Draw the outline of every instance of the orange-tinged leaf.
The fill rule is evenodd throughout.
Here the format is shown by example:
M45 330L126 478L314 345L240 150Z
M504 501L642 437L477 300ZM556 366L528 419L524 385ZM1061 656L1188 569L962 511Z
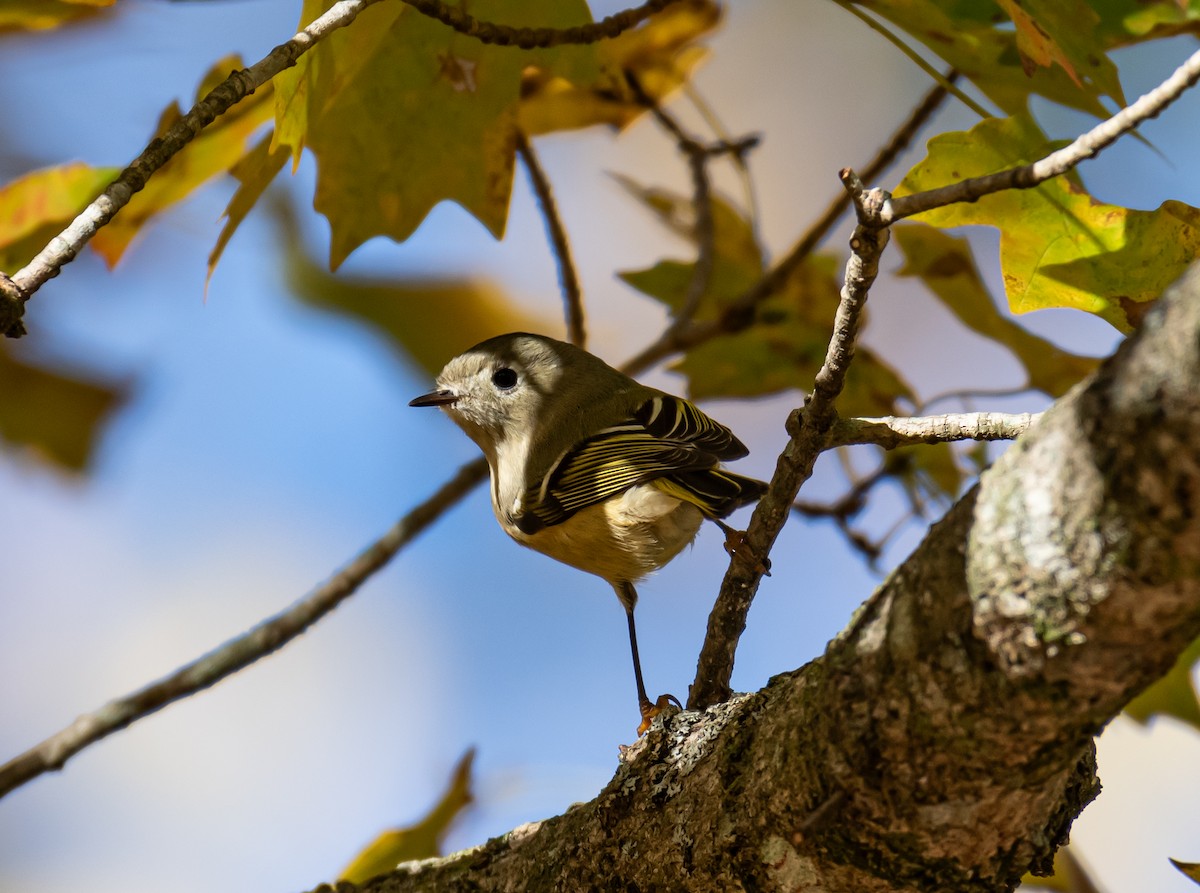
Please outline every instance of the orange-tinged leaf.
M460 760L452 774L449 786L440 800L422 820L411 826L385 831L363 849L342 872L339 879L359 884L393 870L401 862L438 856L441 852L442 841L453 821L474 798L469 787L474 750L470 749Z
M960 203L924 213L916 219L935 226L992 225L1001 231L1001 265L1010 309L1017 313L1049 307L1069 307L1095 313L1122 331L1131 331L1147 308L1200 254L1200 211L1178 202L1166 202L1154 211L1141 211L1100 203L1086 193L1078 176L1069 173L1030 189L1013 189L983 197L977 203ZM911 169L895 194L907 194L1008 168L1040 158L1055 148L1029 116L1021 115L1006 119L987 119L968 132L943 133L929 141L927 157Z
M515 159L517 109L522 72L531 65L571 80L595 79L598 69L595 46L562 47L534 52L481 44L399 4L379 4L387 9L368 8L354 27L337 32L307 55L313 57L281 86L275 146L309 147L318 160L318 182L314 206L331 221L330 265L335 269L359 244L380 234L401 242L409 236L437 203L454 200L500 237L505 229ZM470 12L477 18L519 25L566 26L591 20L583 0L474 0ZM307 17L327 6L309 2L304 11Z
M107 419L127 397L127 386L93 380L76 370L56 369L40 364L31 364L12 355L4 343L0 342L0 437L9 447L17 447L43 461L72 472L85 472L92 455L96 441Z
M897 275L919 277L936 297L968 328L1010 350L1026 369L1028 385L1054 397L1060 396L1100 364L1098 359L1073 354L1032 333L999 312L980 276L968 241L922 224L899 224L891 232L905 255L905 264Z
M11 30L44 30L54 28L71 21L95 14L102 8L112 6L115 0L0 0L0 32Z
M975 0L965 3L960 0L870 0L861 4L870 11L884 17L919 40L973 83L994 103L1010 115L1027 110L1030 96L1037 95L1102 118L1110 114L1099 98L1108 94L1120 105L1125 104L1115 69L1099 49L1081 86L1062 65L1039 66L1027 72L1018 45L1020 31L1011 29L994 0ZM1067 0L1072 9L1083 0ZM1079 62L1071 55L1073 66Z
M1125 713L1144 725L1157 715L1172 716L1200 731L1200 701L1193 679L1193 670L1200 659L1200 639L1196 639L1179 658L1171 670L1138 695L1125 709Z
M79 161L28 173L0 188L0 269L12 272L21 267L30 260L118 175L116 168L94 168Z
M93 237L91 244L111 268L117 263L133 239L151 218L185 198L206 182L230 169L243 155L247 139L271 117L270 89L268 84L245 99L208 126L150 178L145 186L113 220ZM201 98L233 70L242 67L237 56L229 56L217 62L205 76L197 93L197 99ZM161 116L155 136L161 135L181 117L179 106L173 102Z
M266 135L231 168L230 172L240 183L225 211L226 222L209 257L206 284L210 281L224 249L242 222L261 197L265 190L282 168L288 157L286 149L272 150L273 134Z
M1125 105L1116 66L1107 56L1099 31L1100 15L1084 0L996 0L1016 26L1017 46L1027 73L1037 66L1059 65L1081 90L1108 96L1121 105Z

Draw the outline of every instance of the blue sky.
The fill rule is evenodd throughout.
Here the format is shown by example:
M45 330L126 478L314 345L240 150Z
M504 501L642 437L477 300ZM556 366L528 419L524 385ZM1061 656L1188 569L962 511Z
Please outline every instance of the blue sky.
M86 253L29 305L30 348L135 381L133 400L105 435L92 476L72 481L14 454L0 454L0 521L7 543L0 607L0 756L15 754L105 701L162 675L301 597L477 453L442 415L406 407L430 382L372 331L300 305L287 294L276 234L265 214L254 214L232 242L204 300L205 261L231 186L213 185L151 227L112 274ZM137 889L264 891L307 888L330 878L378 830L416 818L432 803L462 751L478 747L477 804L454 830L449 845L460 848L590 797L609 779L637 721L623 614L607 585L514 545L497 529L482 488L469 497L329 618L273 658L82 753L58 776L42 778L0 802L0 888L40 893ZM764 132L767 140L753 155L767 243L780 253L835 192L837 168L862 163L926 88L922 74L833 5L737 3L698 82L733 133ZM274 0L193 3L123 0L112 14L70 31L0 38L0 99L10 122L0 147L0 179L71 159L119 165L136 156L166 102L189 97L212 60L234 50L253 61L294 32L299 4ZM615 363L634 353L663 322L661 311L620 284L613 274L687 252L613 185L608 171L685 189L688 175L671 145L645 122L618 138L596 132L538 141L574 243L589 304L593 350ZM1082 852L1112 890L1188 890L1164 857L1195 858L1200 743L1168 721L1149 733L1119 720L1101 742L1105 793L1076 826ZM878 581L829 526L792 523L783 533L739 651L734 687L750 690L818 655ZM406 245L374 239L346 262L347 274L479 274L497 282L534 312L558 319L556 272L522 171L518 171L507 239L498 243L456 206L440 206ZM873 295L869 339L922 392L1020 382L1014 362L961 329L912 284L889 281ZM640 589L639 626L648 687L684 695L725 558L715 530ZM1084 172L1102 198L1149 208L1170 197L1200 205L1200 181L1192 168L1200 118L1192 97L1146 129L1161 155L1126 140ZM752 447L738 470L767 477L785 438L782 424L798 393L767 400L707 405ZM1117 340L1105 323L1067 312L1038 314L1029 326L1081 352L1106 354ZM1137 56L1122 73L1129 98L1154 85L1192 49L1182 40ZM298 207L310 204L314 171L308 158L287 187ZM827 459L806 496L835 496L841 476ZM1082 117L1041 109L1055 134L1068 136L1089 125ZM305 222L308 247L324 256L328 227L318 218ZM922 533L915 525L896 538L884 565L900 560ZM866 515L876 534L894 519L894 497ZM950 108L938 128L971 126L969 112ZM646 380L679 391L680 380L659 369ZM995 408L1040 409L1036 398ZM829 244L845 243L845 222Z

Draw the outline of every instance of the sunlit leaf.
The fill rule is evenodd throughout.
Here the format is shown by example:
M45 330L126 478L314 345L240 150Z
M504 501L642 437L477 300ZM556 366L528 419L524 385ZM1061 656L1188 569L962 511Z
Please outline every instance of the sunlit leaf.
M181 201L203 184L233 167L244 154L247 139L271 117L270 86L265 85L220 117L206 128L151 177L143 190L135 194L127 206L92 238L91 245L111 267L117 263L134 237L140 233L147 221L167 208ZM242 67L237 56L229 56L217 62L206 75L197 92L197 99L204 96L233 70ZM161 116L155 135L161 135L183 116L177 103L171 103Z
M385 831L363 849L341 873L340 880L361 884L376 876L393 870L401 862L416 859L429 858L440 855L442 842L453 821L473 799L470 787L474 750L471 749L462 757L452 773L450 784L441 799L423 819L414 825Z
M715 29L721 18L721 8L712 0L685 0L671 5L642 24L598 45L599 76L591 82L553 76L543 69L526 70L522 85L519 119L522 130L530 135L602 124L622 128L647 110L638 100L625 77L626 72L632 75L645 94L656 101L661 101L686 81L708 51L695 42Z
M101 8L112 6L115 0L0 0L0 32L11 30L42 30L54 28L71 21L96 14Z
M266 135L231 168L230 172L240 183L225 211L226 222L209 257L207 281L211 278L225 247L242 222L258 201L269 185L282 168L288 157L286 150L271 150L272 135Z
M1200 639L1197 639L1179 658L1171 670L1145 690L1126 706L1125 713L1141 723L1146 723L1158 715L1172 716L1200 731L1200 703L1193 679L1193 670L1200 659Z
M0 269L12 272L26 264L120 173L116 168L94 168L82 163L75 162L30 173L0 188Z
M1085 0L998 0L999 5L1012 20L1016 28L1018 49L1027 73L1031 73L1037 67L1061 66L1079 87L1096 94L1108 96L1120 104L1124 104L1117 68L1095 37L1100 18Z
M977 333L1002 345L1012 352L1025 368L1029 386L1056 398L1097 367L1099 359L1075 355L1030 332L999 312L981 279L968 241L919 224L901 224L892 228L893 237L904 253L906 261L898 275L919 277L937 298L965 325Z
M573 82L593 82L598 75L597 51L591 44L532 51L482 44L400 4L379 4L364 11L353 28L341 29L315 47L281 83L277 105L276 147L310 147L318 161L315 207L331 221L330 263L335 269L360 243L380 234L401 242L409 236L437 203L454 200L477 218L498 238L504 231L513 176L517 130L517 111L522 73L530 65ZM584 0L476 0L469 9L476 18L518 25L569 26L591 21ZM306 23L329 4L308 0L302 13Z
M1109 96L1119 105L1125 105L1115 69L1099 47L1088 56L1086 49L1089 45L1083 23L1094 17L1082 0L1027 0L1021 4L1026 9L1036 9L1039 20L1054 23L1055 35L1070 47L1069 51L1056 44L1082 83L1077 82L1063 65L1037 65L1027 71L1018 43L1028 29L1012 27L994 0L865 0L859 5L895 24L921 42L978 87L994 103L1010 116L1027 110L1030 96L1037 95L1102 118L1110 113L1099 97ZM1064 29L1079 28L1079 35L1064 36Z
M1086 193L1078 176L1069 173L1031 189L1012 189L984 197L975 203L959 203L922 214L917 219L942 228L973 224L996 226L1001 232L1001 264L1010 308L1017 313L1049 307L1069 307L1095 313L1125 333L1134 328L1150 304L1200 255L1200 210L1178 202L1166 201L1156 211L1141 211L1100 203ZM1004 119L987 119L968 132L945 133L930 140L927 157L908 173L896 194L915 192L1033 161L1055 148L1028 115Z
M1200 885L1200 863L1192 863L1182 862L1171 858L1170 861L1174 867L1187 877L1198 885Z
M0 439L11 448L18 448L41 460L73 472L85 471L105 422L127 397L127 385L91 380L77 369L56 369L46 364L34 365L12 356L4 341L0 340L0 435Z

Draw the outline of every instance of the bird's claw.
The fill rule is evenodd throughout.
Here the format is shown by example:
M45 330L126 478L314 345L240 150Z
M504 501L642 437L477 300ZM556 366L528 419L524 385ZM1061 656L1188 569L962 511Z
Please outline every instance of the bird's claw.
M724 548L729 556L733 557L746 543L746 535L744 531L739 531L722 523L722 528L725 534ZM764 576L771 576L771 563L769 558L764 557L755 564L754 570Z
M639 705L642 720L636 731L639 737L648 731L655 717L659 715L672 706L678 710L683 710L681 702L672 694L664 694L659 697L656 702L652 703L648 700L642 701Z

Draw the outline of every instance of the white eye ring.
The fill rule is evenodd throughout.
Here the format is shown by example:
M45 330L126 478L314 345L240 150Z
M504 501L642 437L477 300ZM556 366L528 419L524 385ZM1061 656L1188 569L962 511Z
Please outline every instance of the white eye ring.
M498 389L506 391L515 387L518 382L518 374L512 369L507 367L503 367L498 369L492 374L491 381Z

